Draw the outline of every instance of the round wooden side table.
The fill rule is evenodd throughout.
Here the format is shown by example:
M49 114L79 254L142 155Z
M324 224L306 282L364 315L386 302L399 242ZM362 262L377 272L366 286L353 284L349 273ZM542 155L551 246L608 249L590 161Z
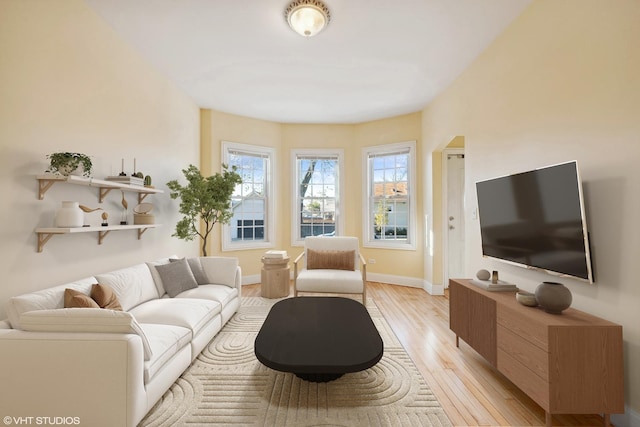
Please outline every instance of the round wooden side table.
M263 257L261 258L263 265L261 271L261 296L267 298L279 298L288 297L290 290L290 278L289 257L281 258L267 258Z

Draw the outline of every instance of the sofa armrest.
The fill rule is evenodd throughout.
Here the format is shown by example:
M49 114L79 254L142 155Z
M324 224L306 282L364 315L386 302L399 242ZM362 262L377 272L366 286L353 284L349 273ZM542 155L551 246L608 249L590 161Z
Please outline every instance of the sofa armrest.
M79 419L79 425L106 426L135 426L145 415L147 408L146 393L143 381L143 349L140 337L133 334L113 334L34 332L0 329L0 352L3 362L0 366L0 383L7 385L0 388L0 401L7 415L19 417L53 416L58 414Z

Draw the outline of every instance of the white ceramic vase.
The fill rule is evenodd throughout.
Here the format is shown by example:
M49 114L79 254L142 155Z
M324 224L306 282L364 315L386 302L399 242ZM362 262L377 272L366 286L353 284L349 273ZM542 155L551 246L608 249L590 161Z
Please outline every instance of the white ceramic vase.
M84 222L84 215L83 211L79 207L79 203L71 201L63 201L62 206L57 212L55 218L55 223L56 227L65 228L71 228L82 227Z

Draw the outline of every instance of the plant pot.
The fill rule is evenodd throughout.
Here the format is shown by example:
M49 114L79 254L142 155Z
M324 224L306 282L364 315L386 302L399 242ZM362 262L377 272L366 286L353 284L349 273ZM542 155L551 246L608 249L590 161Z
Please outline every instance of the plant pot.
M535 293L537 303L548 313L555 314L561 314L561 312L570 306L572 302L572 295L569 289L562 284L555 282L546 282L546 281L537 286Z
M79 207L79 203L71 201L63 201L62 206L57 212L55 218L55 223L56 227L65 228L72 228L83 227L84 221L84 215L83 211Z

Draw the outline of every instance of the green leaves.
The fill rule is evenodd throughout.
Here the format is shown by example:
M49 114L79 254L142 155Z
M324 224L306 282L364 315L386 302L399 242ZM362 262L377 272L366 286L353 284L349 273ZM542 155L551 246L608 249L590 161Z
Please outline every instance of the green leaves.
M168 181L167 186L171 190L170 197L174 199L181 198L179 212L185 216L176 224L176 231L172 236L189 241L198 236L202 239L202 253L206 256L206 246L208 237L215 223L228 223L234 214L231 208L231 197L236 185L242 182L240 175L236 171L236 166L229 170L227 166L223 164L223 174L217 173L208 177L203 177L197 167L192 165L182 171L187 181L187 185L183 186L176 180ZM204 229L201 233L198 222L200 218L204 224Z

